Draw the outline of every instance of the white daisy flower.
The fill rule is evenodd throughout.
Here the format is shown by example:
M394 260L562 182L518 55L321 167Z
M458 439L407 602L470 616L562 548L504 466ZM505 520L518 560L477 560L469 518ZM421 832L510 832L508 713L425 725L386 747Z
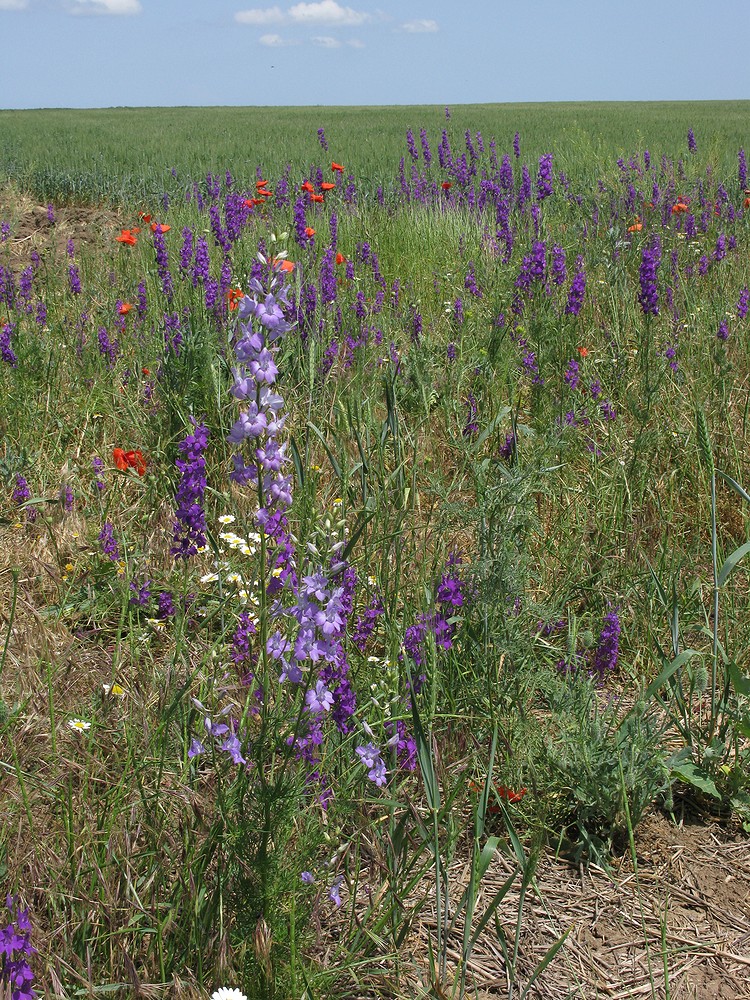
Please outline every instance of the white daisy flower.
M92 723L76 718L68 720L68 726L75 731L82 733L90 729Z
M236 519L234 515L228 514L222 515L218 518L219 523L224 524L224 525L234 523Z

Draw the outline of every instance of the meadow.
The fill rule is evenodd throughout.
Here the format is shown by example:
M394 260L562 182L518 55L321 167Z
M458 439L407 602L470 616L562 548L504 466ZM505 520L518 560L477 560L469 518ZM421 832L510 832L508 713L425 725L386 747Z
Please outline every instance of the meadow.
M0 980L15 997L123 995L250 998L534 996L593 997L566 969L566 932L532 954L523 941L544 858L607 873L626 858L637 873L639 825L649 817L711 824L744 845L750 828L750 605L748 601L750 197L745 151L748 102L700 104L467 106L451 108L220 108L0 112L0 883L9 898L0 943ZM662 931L661 971L647 970L652 997L669 995L670 960ZM475 956L491 937L496 957L486 992Z

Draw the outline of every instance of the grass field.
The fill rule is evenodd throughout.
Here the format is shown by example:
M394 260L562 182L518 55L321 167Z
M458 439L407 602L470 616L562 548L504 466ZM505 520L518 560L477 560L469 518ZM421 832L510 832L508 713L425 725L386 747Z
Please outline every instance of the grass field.
M558 996L552 974L565 949L531 965L522 948L525 898L543 851L603 867L634 846L633 833L648 810L717 814L735 830L749 829L750 608L747 602L750 204L744 152L748 102L727 104L547 105L329 109L250 108L0 112L0 809L0 883L29 910L36 988L67 997L141 989L196 997L232 983L252 997L462 996L473 992L472 950L493 936L509 994ZM482 894L482 879L501 856L510 865L508 883ZM27 936L19 934L0 969L25 968ZM429 908L430 960L412 945ZM465 859L465 892L448 883L449 864ZM493 919L512 890L519 900L516 920Z

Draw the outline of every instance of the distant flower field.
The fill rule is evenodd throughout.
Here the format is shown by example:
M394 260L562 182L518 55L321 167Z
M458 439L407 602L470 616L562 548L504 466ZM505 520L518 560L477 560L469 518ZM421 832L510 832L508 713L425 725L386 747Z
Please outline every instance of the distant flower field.
M16 999L43 990L169 988L177 995L240 997L416 995L463 995L472 989L471 955L480 934L498 936L510 996L553 968L562 938L535 967L520 952L525 892L543 844L578 863L611 864L648 810L709 812L750 830L750 605L747 599L750 372L750 205L742 105L564 106L433 109L180 109L0 113L0 809L0 880L8 895L0 974ZM501 853L512 860L511 878L489 899L481 880ZM491 918L512 886L522 886L517 921L504 930ZM429 900L431 954L414 953L411 941ZM457 894L447 880L448 861L465 856L469 883Z

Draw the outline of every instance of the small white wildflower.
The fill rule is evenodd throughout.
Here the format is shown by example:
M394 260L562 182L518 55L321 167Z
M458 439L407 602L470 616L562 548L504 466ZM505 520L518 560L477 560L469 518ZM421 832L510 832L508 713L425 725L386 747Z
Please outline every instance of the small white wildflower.
M209 573L205 574L200 578L200 582L206 584L206 583L215 582L219 580L218 574L214 572Z
M68 720L68 726L75 731L82 733L90 729L92 723L76 718Z
M247 1000L247 998L239 989L233 988L221 987L212 994L210 1000Z
M236 520L235 516L230 514L227 514L219 516L218 520L220 524L230 524L235 522Z

